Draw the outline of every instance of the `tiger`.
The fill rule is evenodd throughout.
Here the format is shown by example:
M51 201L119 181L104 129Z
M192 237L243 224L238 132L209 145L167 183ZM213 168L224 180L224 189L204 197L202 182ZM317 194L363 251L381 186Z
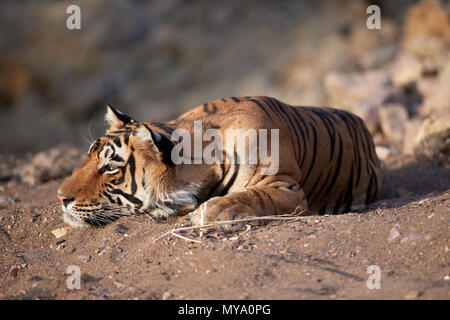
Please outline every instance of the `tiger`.
M198 106L167 122L140 122L107 104L105 119L108 126L106 134L95 141L89 148L86 161L67 178L58 188L57 197L61 203L64 222L76 227L105 225L123 216L145 213L156 219L185 216L190 223L195 226L227 220L234 220L265 216L338 214L363 208L378 198L382 184L382 169L375 150L374 142L362 119L348 111L327 107L292 106L271 97L259 96L249 96L218 99ZM268 174L271 164L261 158L254 161L236 161L247 157L250 149L250 143L236 149L237 141L228 139L222 148L213 148L216 155L225 155L229 161L200 161L183 149L178 148L185 138L174 134L181 129L194 136L198 121L202 124L203 134L211 130L224 134L226 130L237 129L244 133L250 130L270 130L273 134L267 135L267 143L276 144L278 155L276 170ZM193 161L179 161L173 157L177 150L181 158ZM207 146L209 141L203 139L199 147ZM194 142L187 139L184 144L194 146ZM274 156L271 148L267 155ZM253 145L254 150L262 147Z

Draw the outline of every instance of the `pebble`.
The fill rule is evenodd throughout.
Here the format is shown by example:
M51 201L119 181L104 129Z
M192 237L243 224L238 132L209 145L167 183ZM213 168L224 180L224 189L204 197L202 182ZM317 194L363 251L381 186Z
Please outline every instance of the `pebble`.
M66 227L62 227L64 228L59 228L52 231L52 234L57 238L59 238L63 236L67 233L68 228Z
M410 291L404 296L404 299L415 299L419 296L419 292L414 290Z
M13 198L14 197L4 196L0 196L0 204L4 205L7 204L17 202L17 199Z
M13 266L11 266L9 270L9 275L14 278L17 276L19 270L19 266L15 265Z
M410 235L406 237L402 238L400 242L403 243L410 241L412 241L417 240L422 238L422 235L420 234L414 234Z
M399 236L400 234L396 227L394 226L391 230L389 235L387 239L389 241L387 242L391 242Z
M88 262L91 261L91 256L83 255L78 255L77 258L82 261L84 262Z
M172 294L169 292L164 292L162 296L162 300L167 300L172 297Z
M450 280L450 276L448 275L447 275L442 278L446 281L449 281Z

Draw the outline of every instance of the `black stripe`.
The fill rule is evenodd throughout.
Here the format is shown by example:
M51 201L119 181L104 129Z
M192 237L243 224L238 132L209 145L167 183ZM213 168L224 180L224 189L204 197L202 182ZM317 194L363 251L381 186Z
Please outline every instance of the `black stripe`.
M314 126L311 126L311 128L313 132L314 137L313 150L313 155L311 163L307 173L304 180L303 181L303 185L306 184L307 179L308 179L310 174L311 174L315 161L317 153L317 134L316 130Z
M135 161L133 154L130 154L127 164L129 164L129 168L131 179L132 179L131 184L131 192L134 196L137 190L137 186L135 174L136 170Z
M128 145L129 139L129 132L126 132L124 135L124 144Z
M321 215L325 214L326 213L327 203L325 203L321 208L318 213Z
M359 151L359 141L358 137L359 137L358 131L357 129L351 121L350 121L346 119L350 116L340 110L335 109L334 112L345 124L350 135L354 143L353 150L354 148L354 158L356 162L357 169L357 176L355 184L355 186L358 186L360 181L361 173L361 165L362 161L361 158L361 154Z
M315 183L311 189L306 196L306 197L308 200L317 186L323 173L323 171L321 171L321 172L318 178L317 178Z
M370 177L369 184L367 190L365 202L366 206L367 205L371 202L371 193L372 185L374 177L372 174Z
M347 186L347 192L344 201L345 205L346 203L345 212L346 212L350 211L353 200L353 183L354 169L354 165L352 161L352 164L349 178Z
M113 143L119 148L121 148L122 144L119 136L116 136L113 140L112 138Z
M231 187L234 183L236 179L239 172L240 164L238 163L236 151L234 154L235 161L234 172L230 180L222 191L221 190L220 196L222 196L226 195Z
M232 97L230 98L236 102L240 102L240 100L239 99L235 97Z
M278 107L276 106L274 101L273 102L271 98L270 101L268 97L264 97L263 99L264 101L269 107L272 111L273 112L277 114L282 121L283 119L283 117L279 105ZM274 100L276 99L272 99Z
M330 160L331 162L334 153L335 141L335 134L334 129L332 133L332 131L333 125L329 119L328 119L326 114L323 110L319 109L313 109L315 108L311 109L313 113L317 115L324 125L328 133L330 140Z
M297 162L301 161L300 160L300 140L298 135L297 128L292 121L291 117L287 113L284 108L284 107L278 100L274 99L270 99L270 101L272 101L278 106L279 110L283 113L285 117L288 121L290 126L289 129L291 132L291 127L292 127L295 134L296 139L297 143Z
M251 176L248 180L244 187L244 188L247 187L247 186L251 181L255 175L257 171L259 164L257 164L256 166L255 164L254 170Z
M124 159L118 155L116 153L111 159L111 161L124 162Z
M254 193L256 197L257 199L258 197L258 202L260 203L260 207L262 208L264 204L264 201L260 194L258 193L259 189L255 190L256 189L247 189L250 191Z
M329 166L329 170L327 175L325 179L324 178L324 182L320 189L312 199L308 199L308 202L313 203L314 203L318 196L322 195L323 193L323 191L327 185L328 181L332 171L332 166Z
M339 174L340 174L341 165L342 161L343 147L342 137L341 137L340 133L338 133L339 141L339 152L337 166L335 170L335 173L332 179L330 184L325 192L325 197L328 195L335 183Z
M124 193L122 190L118 189L113 189L112 188L111 193L118 194L122 196L132 203L137 205L140 207L143 205L142 201L132 195Z
M343 193L341 193L333 209L333 214L338 214L339 212L339 210L340 206Z
M263 105L256 100L252 99L249 99L249 101L251 101L257 104L265 113L269 119L273 122L273 120L269 113L267 111L263 106Z
M116 203L110 195L105 191L103 191L103 195L112 203Z
M273 211L275 215L279 214L277 213L278 211L276 206L272 198L268 192L262 189L257 189L259 190L265 194L268 198L270 201L273 208Z
M302 126L300 125L298 117L300 117L295 108L296 107L290 107L291 112L294 112L293 118L296 123L299 130L301 134L303 143L303 146L300 151L300 145L299 148L299 153L302 152L303 152L303 154L302 159L300 163L300 167L302 167L305 159L306 157L306 141L304 132ZM300 158L299 156L299 160L300 162Z
M221 177L217 183L211 188L207 196L207 199L210 199L215 193L219 187L222 183L224 179L226 174L225 171L225 166L223 162L221 165L221 170L222 172Z

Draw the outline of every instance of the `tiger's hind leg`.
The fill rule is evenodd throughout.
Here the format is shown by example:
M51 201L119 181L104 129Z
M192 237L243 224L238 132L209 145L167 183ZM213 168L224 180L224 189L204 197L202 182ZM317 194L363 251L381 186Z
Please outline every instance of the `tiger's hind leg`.
M193 225L204 225L215 221L236 220L251 217L291 214L296 215L307 215L308 211L308 207L304 192L297 183L292 183L281 181L276 181L266 185L255 185L244 190L230 193L225 196L211 198L201 205L194 211L188 215Z

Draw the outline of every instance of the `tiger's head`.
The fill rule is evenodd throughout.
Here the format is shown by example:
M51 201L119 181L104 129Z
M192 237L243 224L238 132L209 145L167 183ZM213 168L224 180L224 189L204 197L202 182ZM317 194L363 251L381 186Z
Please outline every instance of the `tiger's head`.
M61 184L57 192L57 196L62 206L64 221L73 226L79 227L89 225L102 225L112 221L121 216L142 213L150 213L156 217L166 217L173 214L182 207L195 207L196 200L194 191L186 182L176 178L176 171L171 160L171 151L174 145L167 133L159 128L148 123L139 122L107 105L106 121L109 125L105 136L98 139L91 145L86 162Z

